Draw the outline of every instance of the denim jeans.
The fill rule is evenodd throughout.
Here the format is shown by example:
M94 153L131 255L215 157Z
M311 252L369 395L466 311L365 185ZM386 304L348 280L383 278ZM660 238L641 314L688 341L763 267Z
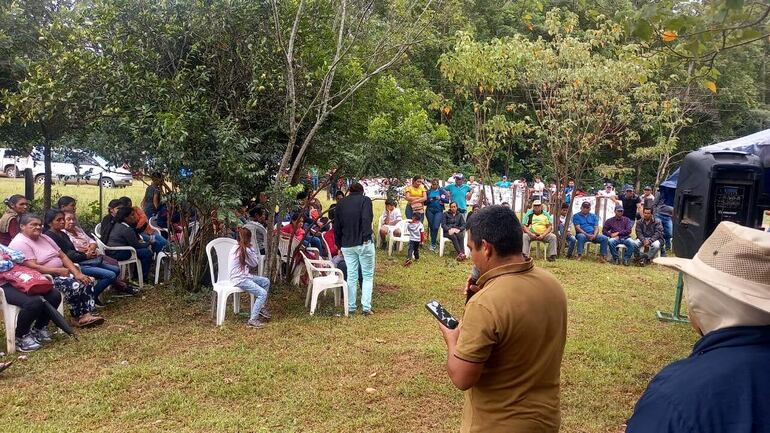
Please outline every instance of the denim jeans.
M153 254L148 248L140 248L136 249L137 255L141 265L143 276L145 281L149 281L149 272L152 260ZM132 254L128 251L108 251L107 255L117 260L121 261L129 259Z
M623 239L619 239L611 238L608 242L609 249L613 259L618 259L618 251L617 249L618 245L624 245L626 248L624 255L624 260L630 260L635 250L636 245L634 241L629 238Z
M661 221L663 228L663 238L664 242L662 246L661 255L664 256L666 255L666 251L670 251L672 247L671 243L673 231L673 222L670 216L666 215L659 214L655 216Z
M348 306L350 311L355 311L358 286L358 275L360 266L363 281L361 292L361 304L363 311L367 311L371 310L374 271L375 265L375 247L373 242L369 241L362 245L351 247L343 247L342 252L347 268L348 300Z
M438 231L440 228L443 216L443 210L437 209L427 208L427 217L428 221L431 240L431 245L435 248L438 242Z
M661 241L659 240L653 242L647 247L649 251L645 252L643 251L642 242L639 240L633 240L638 250L641 255L646 255L650 259L654 258L657 254L661 247Z
M578 233L576 236L577 244L577 252L578 256L582 256L584 251L586 241L600 244L600 255L606 257L607 253L608 245L608 239L605 235L597 234L593 241L589 241L586 235L582 233Z
M103 263L101 265L95 266L89 266L85 265L81 266L81 272L86 275L94 278L97 280L92 294L96 299L109 285L113 283L120 273L120 267Z
M313 236L307 236L303 241L303 245L306 247L313 247L319 250L322 257L326 256L325 246L319 237Z
M249 279L237 285L237 287L245 291L250 294L255 296L255 300L251 310L250 319L255 321L266 304L270 282L268 278L260 276L251 276Z
M567 242L567 257L571 257L574 253L575 248L577 241L575 236L569 235L568 235L566 240Z
M154 239L154 241L151 245L151 250L152 248L153 253L157 253L163 250L169 242L162 236L159 236L156 234L149 235L143 232L140 236L146 242L150 242L151 239Z

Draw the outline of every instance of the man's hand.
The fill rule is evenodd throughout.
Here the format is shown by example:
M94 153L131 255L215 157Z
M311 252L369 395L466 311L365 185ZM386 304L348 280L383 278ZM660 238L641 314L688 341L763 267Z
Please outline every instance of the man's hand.
M448 348L449 348L453 351L459 337L460 330L459 325L454 329L450 329L445 327L440 321L438 325L441 333Z
M474 294L479 291L479 287L475 284L475 280L468 278L468 279L464 288L463 293L466 297L470 294Z
M610 237L614 238L618 238L620 234L619 232L611 232L611 236Z
M644 247L646 247L650 245L652 243L647 239L645 239L642 244L643 244Z
M590 234L592 235L588 235L587 238L592 241L596 238L596 235L594 234Z

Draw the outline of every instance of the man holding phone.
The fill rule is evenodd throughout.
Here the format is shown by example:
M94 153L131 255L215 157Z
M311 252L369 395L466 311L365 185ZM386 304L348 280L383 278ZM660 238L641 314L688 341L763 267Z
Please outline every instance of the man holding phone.
M467 241L471 259L479 271L478 290L467 303L461 324L454 329L439 325L447 346L447 372L454 385L466 393L461 432L509 433L522 432L557 433L560 425L559 391L560 385L560 369L566 338L566 295L557 280L547 271L534 267L533 261L522 254L523 234L521 224L512 210L501 206L489 206L478 211L469 219ZM498 230L508 226L511 230Z

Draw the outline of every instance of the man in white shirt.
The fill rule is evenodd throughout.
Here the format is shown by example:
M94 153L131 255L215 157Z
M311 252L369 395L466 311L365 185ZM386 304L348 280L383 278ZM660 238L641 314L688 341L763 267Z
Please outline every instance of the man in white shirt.
M401 236L401 231L397 229L397 225L402 219L401 213L395 202L390 199L386 201L386 205L382 215L382 223L379 232L383 248L386 248L387 242L387 235L392 232L394 236Z
M545 189L545 185L540 176L536 176L535 179L533 186L533 195L535 200L542 200L543 198L543 193Z
M616 193L611 183L605 183L605 189L597 192L596 197L599 198L606 198L613 201L615 204L619 203Z
M471 207L478 205L480 184L475 180L475 176L471 175L468 180L467 184L471 189L471 197L468 201L468 206Z

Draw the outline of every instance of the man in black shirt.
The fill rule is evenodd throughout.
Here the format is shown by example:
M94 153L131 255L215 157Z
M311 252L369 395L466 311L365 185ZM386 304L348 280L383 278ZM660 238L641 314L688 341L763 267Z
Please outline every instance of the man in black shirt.
M640 200L639 196L635 194L633 186L627 184L624 188L624 194L620 198L624 210L623 215L627 217L633 221L640 218L638 214L638 207Z
M349 314L353 314L356 309L356 299L358 284L359 264L363 280L361 294L361 303L363 315L372 315L371 303L375 262L375 247L372 240L373 232L372 228L373 212L371 200L363 194L364 190L360 183L354 183L350 188L350 194L341 200L336 207L333 224L336 244L340 247L347 267L348 301Z

